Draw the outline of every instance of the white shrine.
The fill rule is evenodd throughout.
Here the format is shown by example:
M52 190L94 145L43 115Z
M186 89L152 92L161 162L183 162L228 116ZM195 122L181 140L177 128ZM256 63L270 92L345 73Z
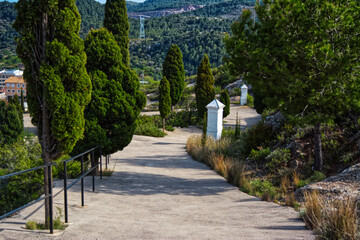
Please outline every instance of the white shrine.
M244 84L241 88L241 94L240 105L246 105L247 103L248 87Z
M223 109L225 105L216 99L210 103L205 107L208 109L207 118L207 136L211 136L218 141L221 137L222 132L223 128Z

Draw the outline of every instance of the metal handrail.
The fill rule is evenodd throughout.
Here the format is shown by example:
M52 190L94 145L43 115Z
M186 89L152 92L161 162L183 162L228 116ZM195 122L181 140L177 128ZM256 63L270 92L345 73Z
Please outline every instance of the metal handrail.
M95 191L95 172L94 170L100 166L100 179L102 179L102 151L101 146L97 146L75 156L61 162L56 163L56 162L51 163L17 172L1 176L0 177L0 181L11 177L38 170L48 168L49 186L49 194L48 194L30 202L11 211L5 214L0 216L0 220L10 216L15 213L28 207L45 199L49 199L50 207L50 233L53 233L53 198L57 196L60 192L64 191L65 222L68 223L68 211L67 194L67 190L74 186L77 182L81 180L81 198L82 206L84 206L84 182L83 178L89 174L89 173L93 172L92 177L92 190ZM52 178L52 171L49 170L53 167L52 166L61 164L62 163L64 167L64 184L63 189L58 192L57 194L53 195L51 182ZM67 163L78 158L81 157L81 176L77 178L74 182L67 186ZM84 155L90 153L91 151L91 163L92 167L84 173ZM95 163L94 151L99 148L100 152L100 162ZM106 165L107 165L110 157L106 156Z

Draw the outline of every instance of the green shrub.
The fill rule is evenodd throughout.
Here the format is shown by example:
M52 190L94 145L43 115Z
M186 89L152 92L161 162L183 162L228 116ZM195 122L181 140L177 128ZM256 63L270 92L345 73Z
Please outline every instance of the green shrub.
M250 107L254 107L254 100L253 95L252 97L249 93L247 96L247 104L246 105Z
M137 127L134 134L137 135L151 136L156 137L163 137L166 135L153 123L154 124L148 123L144 123L146 124L142 124Z
M275 199L276 195L277 194L276 189L271 182L265 180L263 181L259 179L255 179L250 182L251 188L251 194L262 198L262 200L265 200L270 201Z
M245 132L246 136L246 140L245 141L246 145L245 154L249 154L252 149L258 149L258 147L262 147L266 148L269 144L274 138L271 127L267 125L262 122L259 122L251 128L249 129Z
M41 170L34 171L0 181L0 215L4 214L40 197L43 191L43 171ZM19 140L18 142L0 147L0 173L3 175L28 169L42 165L41 152L40 145L35 137L29 137Z
M284 168L287 164L289 161L291 157L290 150L288 149L282 149L278 148L269 154L266 158L267 161L266 166L270 172L275 173L279 171L277 170Z
M252 149L250 153L249 158L256 162L260 162L264 161L267 156L271 153L271 150L267 147L268 148L264 148L260 147L259 150Z

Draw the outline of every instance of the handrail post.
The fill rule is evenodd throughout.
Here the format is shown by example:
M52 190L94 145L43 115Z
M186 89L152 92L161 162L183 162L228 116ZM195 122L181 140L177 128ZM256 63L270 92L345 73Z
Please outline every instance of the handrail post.
M64 205L65 219L65 223L68 223L68 208L67 191L67 164L65 161L63 165L64 167Z
M84 206L84 180L82 176L81 181L81 205ZM85 174L84 173L84 165L83 167L84 163L83 164L84 160L84 157L82 154L81 159L81 175Z
M103 172L102 171L102 150L100 145L100 179L102 179Z
M48 170L48 177L49 199L49 217L50 217L49 221L50 225L50 234L53 234L53 204L52 187L53 189L52 182L52 166L51 164L47 166Z
M96 169L93 169L92 180L93 193L95 190L95 179ZM91 154L92 162L91 160L92 164L92 167L96 166L95 165L94 153L94 149Z

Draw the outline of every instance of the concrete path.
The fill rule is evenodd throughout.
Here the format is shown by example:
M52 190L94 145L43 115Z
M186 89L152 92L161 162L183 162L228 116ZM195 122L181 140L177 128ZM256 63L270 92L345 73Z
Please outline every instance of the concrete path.
M96 193L91 192L90 178L86 178L85 208L80 207L80 191L78 183L69 193L69 216L70 226L65 230L50 236L47 231L30 231L23 228L27 220L43 221L43 208L38 205L25 210L19 214L0 223L0 239L197 239L314 239L312 233L305 228L304 224L293 209L272 203L265 202L241 192L203 164L193 160L185 151L185 144L187 137L200 130L191 129L177 129L164 138L156 138L140 136L135 136L131 144L121 152L112 155L111 166L115 171L112 177L106 177L101 180L96 179ZM55 200L55 206L63 207L62 193ZM62 182L58 182L55 191L59 191Z

